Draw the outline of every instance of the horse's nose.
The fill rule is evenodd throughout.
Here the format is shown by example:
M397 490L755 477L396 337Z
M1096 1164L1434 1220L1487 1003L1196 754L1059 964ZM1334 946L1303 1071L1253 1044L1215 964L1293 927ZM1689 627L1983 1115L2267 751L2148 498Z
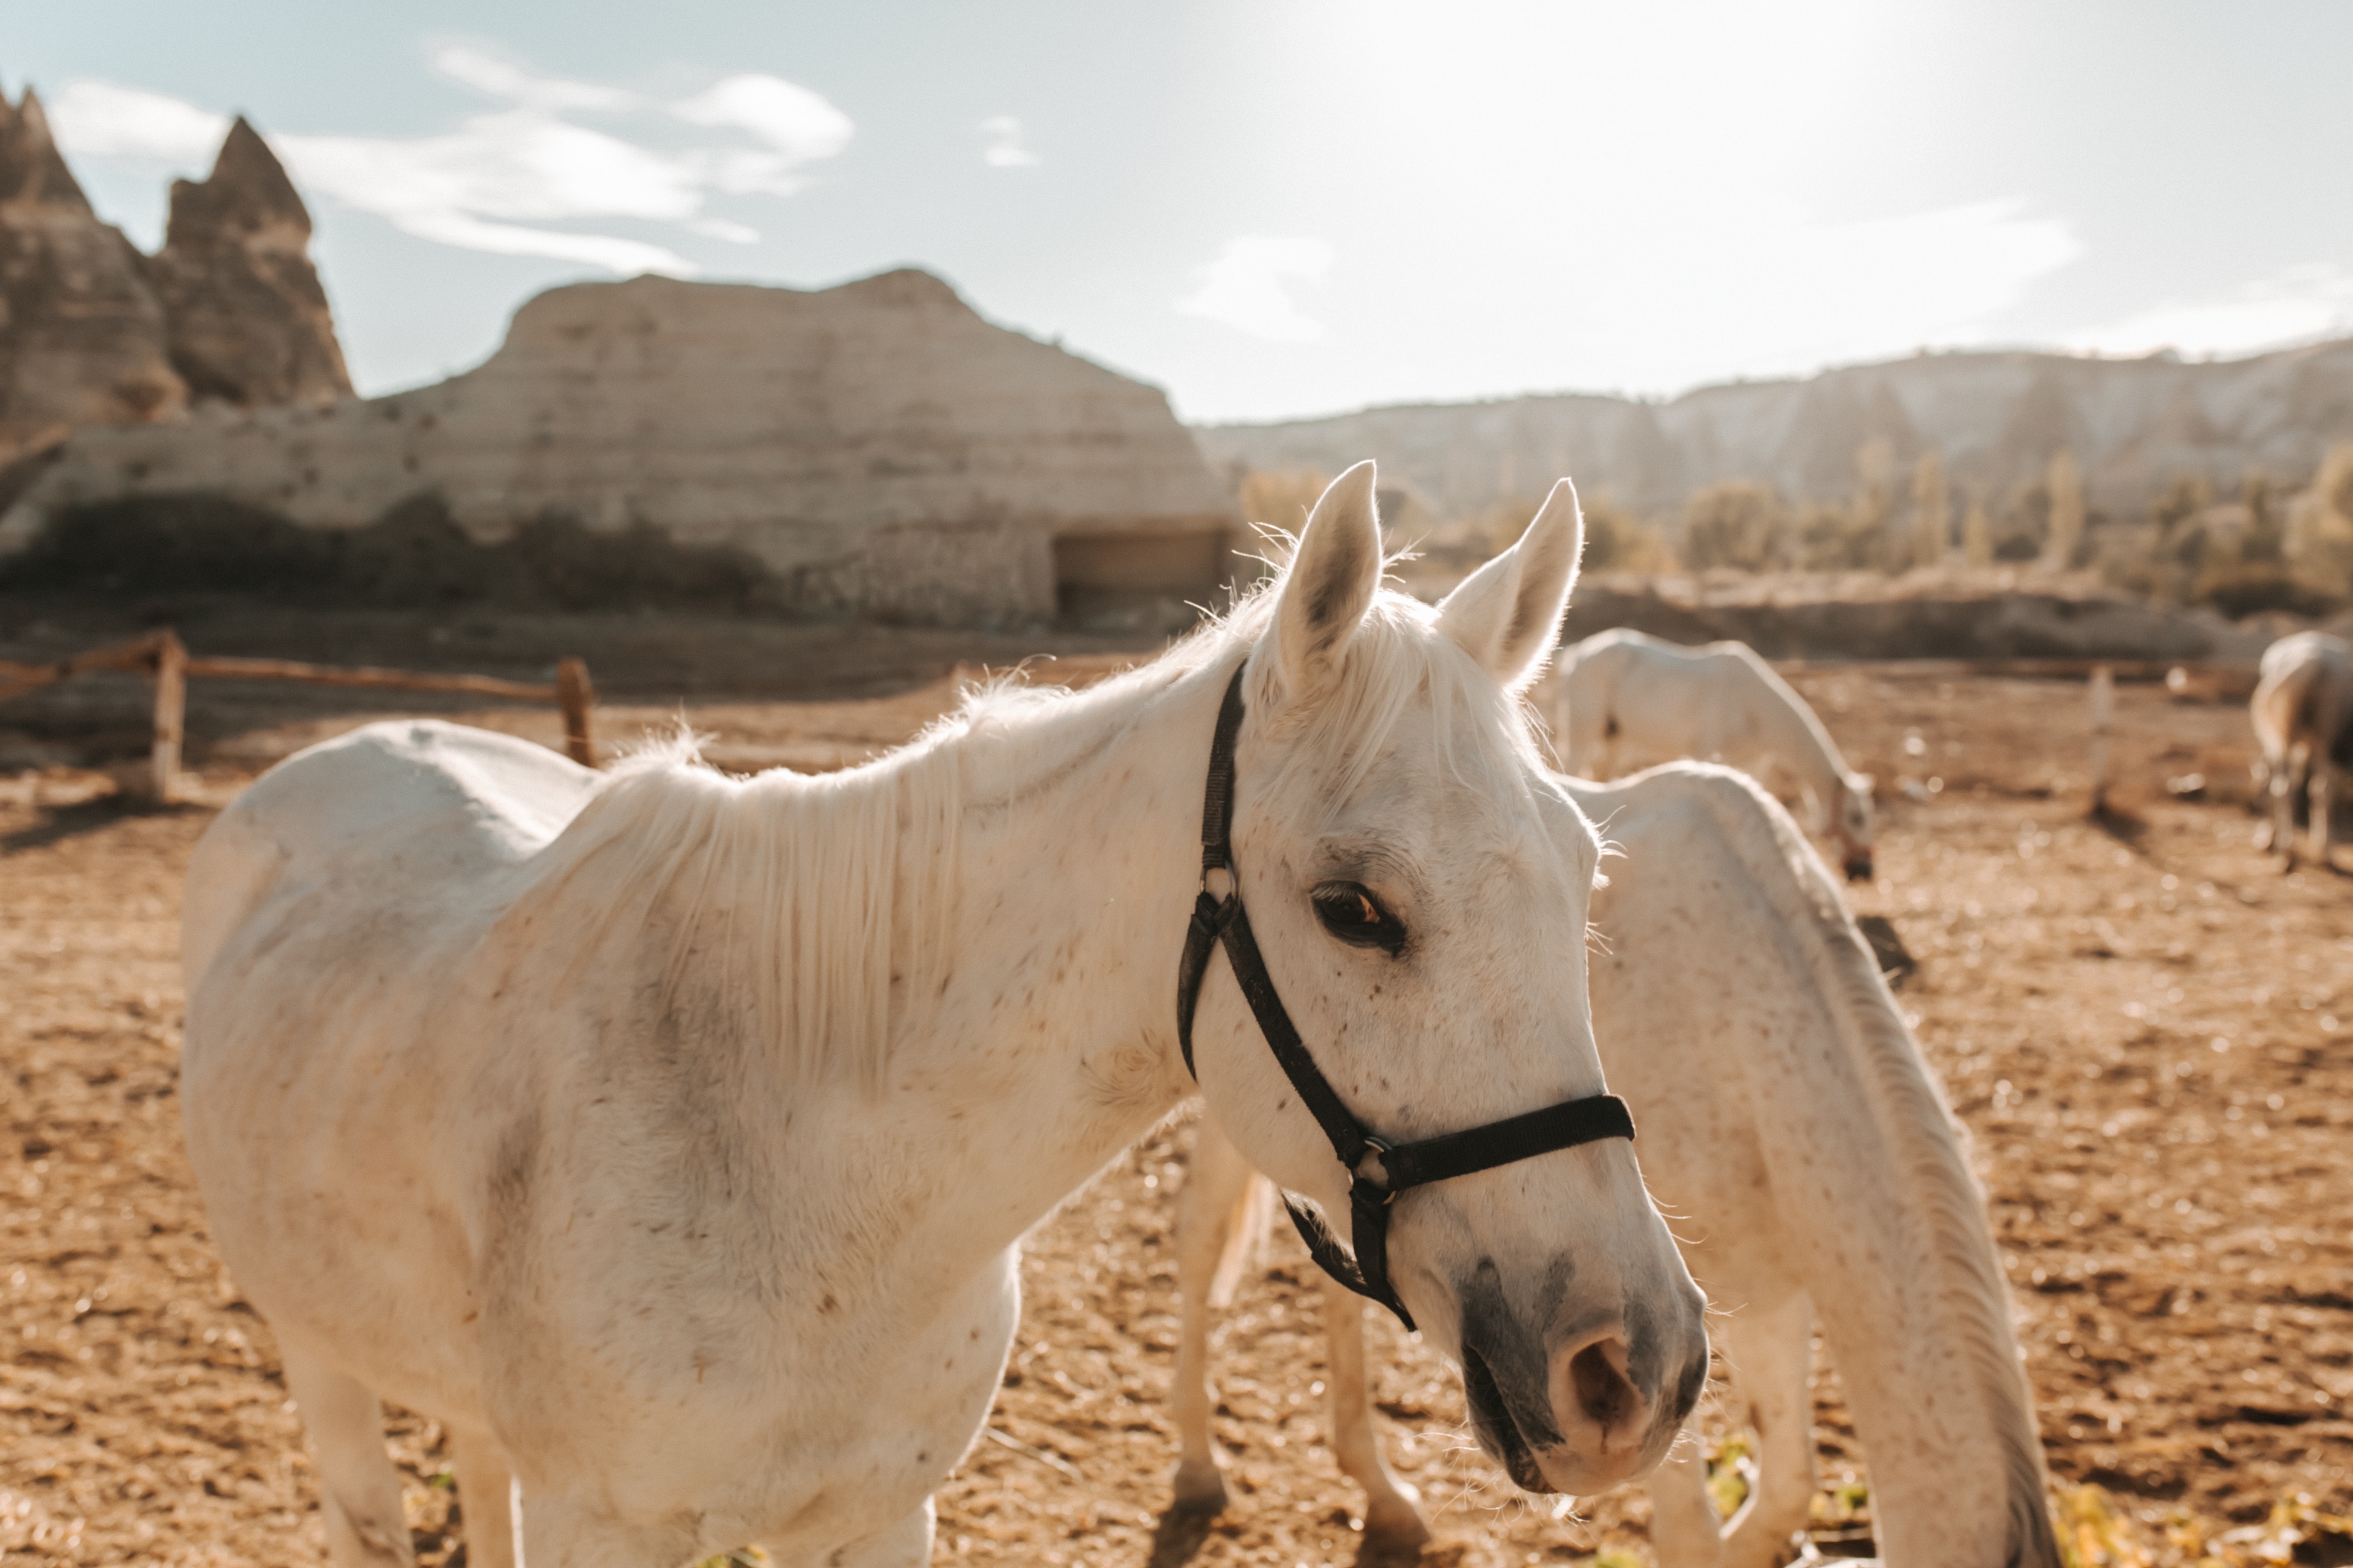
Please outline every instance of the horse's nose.
M1655 1404L1631 1373L1632 1351L1622 1326L1609 1324L1559 1346L1551 1353L1549 1388L1555 1418L1569 1446L1580 1454L1590 1478L1586 1489L1598 1490L1630 1478L1641 1465L1651 1434Z
M1851 881L1868 881L1873 879L1873 864L1872 857L1867 853L1847 857L1843 868L1845 877Z

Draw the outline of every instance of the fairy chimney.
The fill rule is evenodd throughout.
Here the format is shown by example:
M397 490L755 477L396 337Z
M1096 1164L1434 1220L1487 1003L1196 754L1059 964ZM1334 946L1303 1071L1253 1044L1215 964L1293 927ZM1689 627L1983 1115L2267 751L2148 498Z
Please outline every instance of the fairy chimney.
M168 360L164 312L143 276L142 258L117 229L100 221L60 155L37 96L29 88L16 106L0 94L0 462L53 443L68 430L82 426L132 424L175 417L185 408L186 388Z
M273 153L243 117L231 126L208 180L173 182L165 246L148 262L148 278L164 310L171 363L195 398L249 407L332 400L352 391L323 287L307 252L312 226L306 207Z

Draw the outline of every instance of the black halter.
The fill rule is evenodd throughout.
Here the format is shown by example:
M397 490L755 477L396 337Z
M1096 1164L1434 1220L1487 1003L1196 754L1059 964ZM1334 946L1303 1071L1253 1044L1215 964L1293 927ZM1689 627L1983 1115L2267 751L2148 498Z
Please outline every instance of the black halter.
M1319 1070L1278 998L1242 906L1230 844L1237 736L1243 718L1242 669L1237 669L1220 708L1208 766L1203 825L1202 881L1180 962L1177 1004L1178 1036L1188 1072L1193 1072L1192 1025L1212 950L1222 942L1240 989L1283 1072L1326 1134L1350 1178L1353 1258L1319 1217L1285 1194L1284 1204L1316 1263L1340 1283L1392 1310L1409 1331L1415 1326L1388 1277L1387 1234L1391 1205L1398 1192L1501 1166L1554 1151L1609 1138L1634 1138L1633 1121L1623 1100L1607 1094L1586 1097L1471 1129L1404 1144L1392 1143L1365 1130ZM1212 870L1225 871L1230 886L1221 900L1208 889Z

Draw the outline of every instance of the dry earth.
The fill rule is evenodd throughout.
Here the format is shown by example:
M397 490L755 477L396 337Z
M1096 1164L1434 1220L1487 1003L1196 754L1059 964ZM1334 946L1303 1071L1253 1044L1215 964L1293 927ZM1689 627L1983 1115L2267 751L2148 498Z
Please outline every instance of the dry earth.
M2353 1073L2353 879L2316 868L2284 877L2251 849L2244 796L2245 720L2235 705L2170 701L2154 687L2122 691L2116 774L2127 818L2086 820L2084 695L2079 685L1935 678L1863 668L1797 677L1887 800L1878 883L1856 890L1858 910L1889 914L1923 966L1902 995L1974 1142L2013 1287L2054 1475L2103 1487L2151 1539L2168 1515L2208 1533L2254 1525L2295 1492L2341 1513L2353 1500L2353 1174L2345 1157ZM83 774L57 769L0 794L0 1562L280 1564L320 1561L315 1492L269 1337L211 1250L183 1155L174 1085L182 1001L174 955L178 873L208 811L124 811ZM1170 1222L1189 1132L1180 1124L1149 1139L1039 1230L1025 1263L1026 1316L989 1432L941 1495L940 1559L1027 1563L1320 1563L1355 1561L1354 1494L1324 1443L1318 1304L1294 1242L1280 1237L1221 1332L1219 1435L1233 1457L1235 1502L1215 1525L1164 1518L1173 1447L1165 1405L1175 1330ZM1642 1539L1639 1493L1592 1499L1567 1518L1521 1501L1467 1443L1453 1376L1384 1320L1374 1326L1378 1401L1399 1469L1419 1484L1442 1535L1426 1560L1479 1568L1569 1560ZM837 763L909 732L945 700L943 685L854 703L688 705L727 762ZM1868 1517L1867 1476L1827 1373L1817 1412L1826 1488L1816 1507L1825 1544L1852 1552ZM423 1561L459 1561L441 1436L429 1420L393 1415ZM211 746L206 789L217 798L274 753L348 721L302 708L253 721ZM553 742L550 716L511 710L480 717ZM2174 798L2162 784L2204 773L2210 799ZM2298 1559L2342 1562L2316 1541Z

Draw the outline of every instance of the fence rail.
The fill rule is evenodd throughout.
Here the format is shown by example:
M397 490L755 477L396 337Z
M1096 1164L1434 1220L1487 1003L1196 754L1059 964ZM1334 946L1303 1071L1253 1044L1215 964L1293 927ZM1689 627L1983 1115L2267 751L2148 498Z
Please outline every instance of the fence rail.
M157 800L171 799L181 773L187 681L191 679L273 679L348 687L466 694L554 704L562 716L567 756L585 766L596 765L591 718L595 692L583 659L560 659L554 683L528 683L480 675L409 671L370 667L338 667L280 659L191 655L174 631L166 628L43 665L0 660L0 701L80 675L104 671L133 671L150 674L154 685L151 792Z

